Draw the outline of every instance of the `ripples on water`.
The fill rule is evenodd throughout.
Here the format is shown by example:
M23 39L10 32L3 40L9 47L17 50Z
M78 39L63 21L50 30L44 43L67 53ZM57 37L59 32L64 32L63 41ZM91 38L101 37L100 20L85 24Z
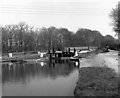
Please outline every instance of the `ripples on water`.
M13 95L19 96L20 94L20 96L24 95L29 96L46 96L44 95L53 96L73 96L74 89L77 81L78 75L78 67L76 67L74 63L69 63L71 64L65 63L60 63L54 64L56 63L51 64L49 63L43 62L41 63L28 64L26 63L10 63L2 64L2 74L3 92L3 96L15 96Z

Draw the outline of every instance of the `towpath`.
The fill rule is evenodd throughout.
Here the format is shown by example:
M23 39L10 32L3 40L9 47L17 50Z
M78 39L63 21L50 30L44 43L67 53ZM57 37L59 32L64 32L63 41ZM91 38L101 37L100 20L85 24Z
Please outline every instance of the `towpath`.
M118 51L116 51L110 50L110 52L95 54L97 55L92 55L86 58L84 58L80 60L81 62L80 63L80 67L85 67L92 66L90 67L97 66L102 66L100 67L105 66L106 66L111 68L115 70L116 72L120 74L119 72L120 66L119 68L120 64L119 62L120 56L118 56Z

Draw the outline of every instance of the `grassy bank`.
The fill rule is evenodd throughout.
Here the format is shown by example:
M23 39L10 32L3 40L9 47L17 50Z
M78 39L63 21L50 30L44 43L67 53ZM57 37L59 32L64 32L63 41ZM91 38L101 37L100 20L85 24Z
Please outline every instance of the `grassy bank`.
M36 54L24 54L14 55L13 53L13 57L3 56L2 57L2 61L8 61L15 60L19 60L17 61L21 60L34 59L39 59L40 57L40 55Z
M77 81L76 87L74 91L74 95L77 96L118 96L118 88L120 85L119 81L118 80L117 74L115 73L113 69L105 67L84 67L80 69L78 83Z

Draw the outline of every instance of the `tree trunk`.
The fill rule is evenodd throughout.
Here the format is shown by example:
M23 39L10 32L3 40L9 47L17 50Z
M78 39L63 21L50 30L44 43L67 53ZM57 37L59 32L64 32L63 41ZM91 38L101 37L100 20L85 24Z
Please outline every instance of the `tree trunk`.
M10 54L12 51L12 38L10 38Z

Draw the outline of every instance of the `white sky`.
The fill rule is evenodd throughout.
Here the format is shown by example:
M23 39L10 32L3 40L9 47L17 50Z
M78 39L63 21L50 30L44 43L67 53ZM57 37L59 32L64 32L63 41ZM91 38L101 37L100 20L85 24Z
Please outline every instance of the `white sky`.
M0 25L3 26L7 25L8 24L17 24L22 21L23 23L23 21L32 26L39 27L47 27L51 26L68 28L71 31L77 32L78 28L87 28L92 30L96 30L100 31L103 35L105 35L109 34L113 36L115 35L115 33L112 29L111 22L111 18L110 20L109 15L110 13L113 7L114 9L119 0L0 0Z

